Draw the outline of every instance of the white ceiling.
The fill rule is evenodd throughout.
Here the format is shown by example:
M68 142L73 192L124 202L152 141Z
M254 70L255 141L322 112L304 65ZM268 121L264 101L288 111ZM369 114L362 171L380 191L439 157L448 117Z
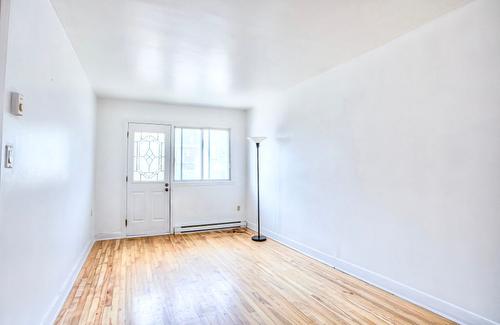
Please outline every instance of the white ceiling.
M398 36L432 19L466 3L469 0L51 0L98 95L103 96L233 107L251 107L258 98L291 86L385 43Z

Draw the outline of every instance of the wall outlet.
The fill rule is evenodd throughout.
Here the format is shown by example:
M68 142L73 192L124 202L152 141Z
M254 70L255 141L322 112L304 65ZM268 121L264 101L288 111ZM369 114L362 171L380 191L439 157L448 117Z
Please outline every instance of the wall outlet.
M16 92L12 92L14 93L11 93L11 113L17 116L23 116L24 112L24 96L21 94Z

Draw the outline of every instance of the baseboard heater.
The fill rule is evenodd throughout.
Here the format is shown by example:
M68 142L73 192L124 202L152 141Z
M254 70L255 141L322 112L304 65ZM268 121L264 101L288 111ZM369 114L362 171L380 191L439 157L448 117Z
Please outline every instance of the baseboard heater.
M208 224L186 225L174 228L174 234L186 233L197 232L217 230L231 229L240 228L247 228L247 221L229 221L231 222L212 223Z

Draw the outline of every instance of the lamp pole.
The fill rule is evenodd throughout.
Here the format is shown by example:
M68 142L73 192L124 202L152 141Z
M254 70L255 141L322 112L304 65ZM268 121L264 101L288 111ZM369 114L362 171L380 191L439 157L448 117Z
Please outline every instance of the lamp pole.
M260 159L259 158L259 154L260 142L256 142L257 158L257 199L258 225L258 232L257 236L253 236L252 239L254 241L259 241L257 242L265 241L266 237L265 236L261 236L260 225L260 168L259 163Z

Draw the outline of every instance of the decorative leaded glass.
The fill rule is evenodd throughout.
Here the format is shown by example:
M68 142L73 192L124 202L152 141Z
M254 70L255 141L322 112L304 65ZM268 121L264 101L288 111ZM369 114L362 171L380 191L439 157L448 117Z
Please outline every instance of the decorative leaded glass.
M134 139L133 176L133 181L138 182L155 182L164 181L165 177L165 133L147 132L134 132Z

